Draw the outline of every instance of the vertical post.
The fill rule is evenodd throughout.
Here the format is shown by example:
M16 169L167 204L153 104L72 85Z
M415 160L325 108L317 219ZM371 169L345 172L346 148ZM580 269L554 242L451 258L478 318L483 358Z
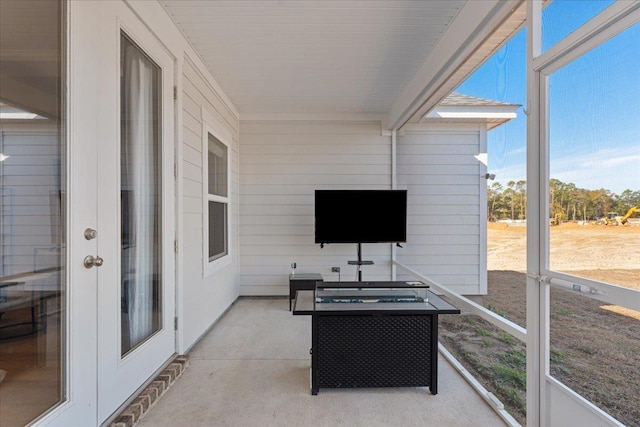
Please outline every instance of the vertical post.
M175 134L175 163L177 166L175 188L175 240L178 242L184 242L184 197L184 180L182 177L183 151L183 117L182 113L183 105L182 87L183 77L184 58L178 57L175 62L174 71L174 84L177 91L177 97L174 102ZM174 253L175 259L175 317L180 318L184 318L184 286L183 288L184 257L182 254ZM181 327L176 330L175 335L175 342L176 348L179 354L183 354L186 348L184 340L183 327L183 322L181 322Z
M312 337L311 360L311 395L317 395L319 390L318 379L318 315L315 311L312 315Z
M397 131L392 129L391 136L391 188L392 190L397 188ZM396 261L396 244L391 243L391 280L395 282L397 273L395 263L393 262Z
M375 263L372 261L363 261L362 258L362 252L361 243L357 243L357 254L358 256L356 261L348 261L349 266L350 265L356 265L357 267L357 273L358 281L362 282L362 265L366 264L367 265L371 265Z
M357 259L358 279L359 282L362 282L362 262L361 247L361 243L358 243L357 250L357 254L358 258Z
M430 383L429 388L432 395L436 395L438 392L438 325L438 314L429 315L430 319L431 336L430 338L431 366Z
M537 280L546 261L545 246L547 228L543 224L547 225L547 202L546 198L547 186L544 181L546 174L546 130L544 116L546 98L543 94L544 79L534 65L534 59L541 54L541 22L542 4L541 0L535 0L527 2L527 157L527 277L526 281L527 343L527 427L538 427L544 425L547 418L547 410L544 395L544 381L546 361L546 338L548 334L548 288Z
M487 141L487 130L485 125L478 126L479 140L479 158L485 156L483 161L478 161L479 171L480 202L479 205L479 237L479 260L480 270L479 285L480 293L488 293L487 252L487 225L488 221L487 208L487 196L488 180L485 176L487 173L488 154Z

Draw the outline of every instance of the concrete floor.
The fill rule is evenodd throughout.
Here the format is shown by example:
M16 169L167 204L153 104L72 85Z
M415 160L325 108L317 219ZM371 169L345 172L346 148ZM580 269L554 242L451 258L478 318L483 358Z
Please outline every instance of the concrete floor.
M433 397L426 388L331 389L321 389L317 397L310 394L310 360L311 324L309 316L293 316L288 310L288 300L281 299L240 298L229 311L195 347L190 353L190 367L139 423L139 427L176 426L364 426L368 427L383 426L505 426L500 418L452 367L445 359L439 357L439 394Z

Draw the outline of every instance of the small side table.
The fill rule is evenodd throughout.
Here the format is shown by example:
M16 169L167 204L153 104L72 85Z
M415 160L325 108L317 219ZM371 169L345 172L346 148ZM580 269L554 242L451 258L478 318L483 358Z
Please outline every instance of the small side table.
M292 301L296 295L296 291L301 290L315 290L316 282L319 281L323 281L322 275L318 273L300 273L296 274L290 274L289 277L290 294L289 305L289 311L291 311L292 305Z

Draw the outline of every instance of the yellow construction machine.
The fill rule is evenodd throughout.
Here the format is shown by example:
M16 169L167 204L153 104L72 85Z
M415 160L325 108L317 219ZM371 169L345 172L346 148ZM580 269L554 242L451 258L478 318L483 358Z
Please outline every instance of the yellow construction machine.
M556 226L561 224L562 222L562 213L558 212L554 215L554 217L550 219L550 226Z
M640 212L640 207L636 206L632 206L627 212L620 220L620 224L625 225L630 217L635 213L638 212Z
M612 225L617 226L619 223L617 219L621 217L615 212L609 212L607 215L600 219L596 221L597 226L598 225Z
M621 225L625 225L630 217L636 212L640 212L640 208L636 206L632 206L627 212L624 216L620 216L615 212L610 212L604 217L597 221L596 220L596 224L601 225L612 225L616 226Z

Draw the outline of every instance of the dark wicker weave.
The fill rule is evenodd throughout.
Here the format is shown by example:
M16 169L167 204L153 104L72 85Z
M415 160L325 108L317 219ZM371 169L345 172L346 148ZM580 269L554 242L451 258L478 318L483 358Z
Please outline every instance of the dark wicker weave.
M432 315L343 315L333 316L318 316L317 323L317 387L402 387L431 386L432 330Z

